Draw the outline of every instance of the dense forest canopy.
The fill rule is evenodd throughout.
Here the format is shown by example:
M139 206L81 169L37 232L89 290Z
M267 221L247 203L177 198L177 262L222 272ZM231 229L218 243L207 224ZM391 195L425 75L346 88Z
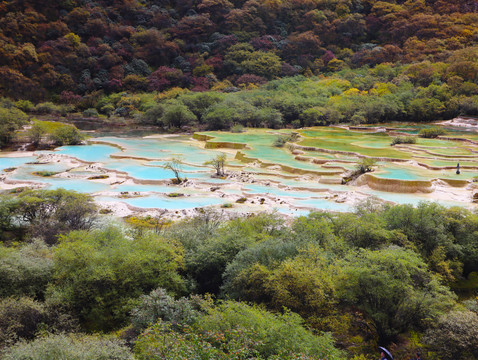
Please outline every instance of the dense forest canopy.
M398 358L404 358L418 349L426 350L432 359L474 359L477 355L478 306L476 299L478 263L478 215L462 208L446 208L432 203L392 206L371 201L358 206L353 213L314 212L287 222L277 214L263 213L224 221L220 213L206 209L195 217L157 228L151 227L151 218L133 217L124 222L100 216L90 196L61 190L27 190L0 197L0 354L6 359L54 359L58 353L69 359L133 359L178 359L188 358L215 359L373 359L378 344L391 345ZM111 334L101 338L101 332Z
M465 81L475 83L478 78L477 49L470 49L478 40L478 18L476 1L467 0L446 1L440 0L377 1L365 0L309 0L237 1L219 0L137 1L88 1L72 0L60 1L8 0L0 3L0 94L16 99L27 98L36 101L50 99L72 102L78 100L77 96L96 92L141 91L162 91L175 86L196 91L204 91L218 86L223 88L261 83L283 76L331 74L346 68L372 67L381 63L404 64L415 63L408 75L422 86L438 81L456 85Z

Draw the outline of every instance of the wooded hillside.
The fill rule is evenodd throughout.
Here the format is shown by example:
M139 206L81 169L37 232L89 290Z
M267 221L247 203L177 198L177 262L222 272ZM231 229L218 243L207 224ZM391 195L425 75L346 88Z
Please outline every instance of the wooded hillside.
M251 0L247 1L209 0L145 0L96 1L76 0L55 1L25 0L8 0L0 3L0 95L16 99L25 98L36 101L53 100L72 103L79 102L83 95L100 91L108 93L126 90L135 92L162 91L171 87L187 88L196 91L231 88L263 83L275 78L300 74L307 76L332 73L347 68L370 66L386 62L395 64L418 63L420 76L433 80L444 71L444 80L454 84L466 81L475 82L478 78L476 51L461 51L475 45L478 39L478 3L470 0L445 1L441 0L378 1L368 0ZM429 62L438 64L430 67Z

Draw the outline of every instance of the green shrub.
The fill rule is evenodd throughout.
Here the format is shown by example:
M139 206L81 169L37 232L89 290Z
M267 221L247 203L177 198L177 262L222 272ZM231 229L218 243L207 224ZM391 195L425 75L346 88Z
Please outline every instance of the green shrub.
M301 121L297 119L298 120L293 120L291 123L291 124L294 129L298 129L302 127L301 122Z
M422 202L415 206L411 205L399 205L388 207L383 215L387 225L387 229L400 231L405 235L413 247L429 264L431 270L438 273L446 279L453 281L455 279L460 278L464 267L465 274L478 270L478 253L475 246L476 242L472 240L477 228L476 217L462 208L447 208L436 203L428 203ZM458 246L462 255L457 259L456 250Z
M299 134L295 132L293 132L288 135L281 135L277 137L273 144L273 146L278 147L282 147L288 142L292 142L296 141L299 137Z
M244 132L244 126L240 124L236 124L234 125L230 128L230 131L233 133L240 133Z
M64 125L53 130L50 135L50 139L57 145L61 146L66 145L75 145L80 144L84 137L76 127L72 125Z
M70 127L75 126L66 124L56 121L45 121L41 120L33 119L33 123L31 127L27 132L27 134L32 142L39 144L45 135L50 135L50 136L61 128L66 127Z
M177 271L182 264L181 249L173 243L150 233L132 239L124 234L117 228L111 227L103 230L87 231L74 231L63 237L54 254L55 267L51 289L51 295L62 300L66 304L78 315L85 328L95 330L108 330L116 328L124 324L128 317L127 315L134 305L134 301L146 292L160 286L176 293L181 293L184 289L184 283Z
M181 298L177 300L167 294L166 290L162 288L155 289L148 295L143 295L140 299L141 303L137 307L132 310L131 315L132 322L135 327L142 329L152 325L160 319L164 322L168 322L173 326L178 326L180 327L193 324L199 316L201 310L207 305L207 301L197 296L186 298Z
M312 107L314 108L309 108L303 111L300 115L300 116L300 120L296 120L294 120L291 124L295 122L299 121L299 125L301 120L302 122L305 126L326 125L325 117L326 117L324 113L325 113L324 109L320 107Z
M162 123L169 128L180 128L193 122L197 120L196 115L189 110L189 108L180 102L176 101L172 101L163 105L164 112L162 116Z
M287 137L285 136L279 136L274 140L273 145L275 147L282 147L286 144L287 140Z
M75 110L75 106L71 104L61 104L59 107L59 109L60 115L65 117L66 116L70 113L74 112Z
M239 360L252 359L263 360L267 359L274 360L304 359L316 360L325 358L333 360L341 359L344 354L335 348L330 334L316 336L302 326L302 319L297 315L289 312L282 315L275 315L261 308L250 306L242 303L227 301L215 307L210 307L206 314L201 315L191 327L179 327L174 330L170 323L160 321L145 331L139 338L135 345L135 353L140 360L165 359L175 360L180 358L213 360Z
M109 178L109 175L104 174L102 175L95 175L88 178L90 180L100 180Z
M22 111L18 109L14 108L8 108L0 107L0 146L5 146L11 142L15 135L15 131L19 130L22 126L28 124L28 116Z
M371 172L373 170L373 166L376 164L376 160L372 158L361 158L358 163L356 167L359 174L363 174L367 172Z
M39 241L36 241L31 244L26 245L17 249L0 246L0 297L18 296L16 297L26 296L38 299L42 299L47 286L51 279L53 271L53 262L51 258L51 251L45 244Z
M83 116L86 117L98 117L99 115L98 111L94 108L89 108L83 111Z
M442 316L433 328L429 329L425 334L423 341L432 352L443 359L455 359L462 360L478 358L478 313L470 311L454 311Z
M30 141L37 145L41 143L44 137L48 136L49 140L54 142L57 145L75 145L80 143L84 138L75 126L54 121L41 121L34 119L32 126L27 132L27 135L30 139Z
M32 143L36 145L37 145L41 142L43 137L48 133L50 127L54 124L59 124L57 123L51 122L39 121L35 119L31 127L27 132L27 135Z
M257 242L272 236L279 236L279 230L283 224L283 219L273 214L262 214L246 218L240 218L224 223L220 221L221 213L205 210L203 214L189 221L179 223L166 230L164 237L176 239L182 243L185 249L186 275L195 281L196 293L208 293L217 294L222 283L222 275L228 263L230 263L239 252Z
M40 103L35 106L34 111L36 113L41 115L48 114L57 114L57 115L61 113L61 108L60 106L50 102L43 102L45 103Z
M29 112L33 110L34 106L34 104L28 100L18 100L15 104L16 107L21 110L25 112Z
M46 321L46 313L44 305L30 298L21 297L23 298L6 298L0 300L0 349L10 342L18 341L18 339L33 339L41 324Z
M433 128L429 128L421 129L417 135L423 138L435 138L441 135L447 134L446 133L446 131L444 129L435 127Z
M58 235L73 230L82 230L89 229L92 225L96 217L96 206L93 201L92 196L62 189L55 190L29 190L21 192L17 198L17 204L14 210L14 215L22 218L21 229L33 237L42 237L47 243L52 244L56 242Z
M350 118L350 122L354 125L358 125L363 124L367 122L367 118L361 113L356 113Z
M144 112L140 118L140 119L143 123L148 124L156 125L160 126L164 125L162 118L164 114L164 105L162 104L154 104L154 105L150 107L147 111Z
M29 340L33 339L41 332L59 333L61 332L76 331L78 327L77 321L70 316L61 305L50 302L40 302L28 297L12 297L8 298L0 299L0 349L10 345L20 340Z
M286 259L294 257L298 254L300 243L295 241L287 241L280 238L272 238L250 246L238 253L233 260L228 263L223 275L224 282L221 288L223 297L248 300L253 298L249 297L254 294L248 290L255 290L251 288L247 288L250 273L250 269L254 264L258 267L271 267ZM259 290L255 294L259 295ZM260 284L263 284L261 279Z
M337 285L337 291L340 298L352 306L356 306L363 311L374 321L380 340L384 343L395 339L397 335L411 329L423 329L427 324L426 319L434 320L451 309L455 303L455 295L451 293L449 289L441 284L439 279L429 273L427 266L418 254L412 251L395 246L374 251L364 250L349 254L342 263L343 275Z
M251 306L237 302L227 301L208 311L209 312L198 320L195 326L200 332L225 332L235 329L247 329L246 336L252 336L257 343L254 347L263 358L269 358L275 355L286 357L293 354L302 354L319 358L336 359L341 359L343 354L334 347L334 343L330 334L315 336L303 326L303 320L297 314L289 312L282 314L274 314L256 306Z
M58 172L48 171L37 171L32 173L33 175L43 177L50 177L55 175L59 173Z
M416 137L412 136L396 136L398 137L393 137L392 140L391 146L398 144L415 144L416 142Z
M115 109L114 105L110 104L106 104L100 108L100 111L101 113L106 115L109 116L114 113Z
M169 324L164 324L159 322L143 333L135 344L135 353L138 360L166 360L189 359L214 360L241 360L250 359L263 360L255 348L259 343L254 337L253 331L244 329L231 329L224 331L193 332L187 327L181 332L172 331ZM286 359L284 356L280 359Z
M98 336L74 335L49 335L51 336L38 338L31 342L21 342L10 348L6 349L2 358L4 360L54 360L58 359L79 360L134 360L133 356L126 346L118 340L112 339L102 338Z

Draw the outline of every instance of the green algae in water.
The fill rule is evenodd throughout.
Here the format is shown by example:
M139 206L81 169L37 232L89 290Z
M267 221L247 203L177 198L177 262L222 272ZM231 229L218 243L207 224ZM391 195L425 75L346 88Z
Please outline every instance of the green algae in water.
M347 130L337 129L321 129L319 130L311 130L299 131L300 134L306 136L303 140L298 142L298 145L309 147L314 147L333 151L350 152L373 157L383 157L403 159L407 159L411 157L408 153L390 146L392 139L387 133L376 133L372 134L366 133L355 133Z

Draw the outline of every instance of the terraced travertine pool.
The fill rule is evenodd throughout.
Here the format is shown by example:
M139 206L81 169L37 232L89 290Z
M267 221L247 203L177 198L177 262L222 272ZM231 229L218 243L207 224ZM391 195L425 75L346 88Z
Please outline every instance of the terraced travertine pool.
M303 214L310 210L350 211L354 205L372 197L395 203L417 203L421 201L437 201L448 206L474 207L473 196L478 190L478 184L473 181L478 174L478 133L451 128L443 138L429 139L416 138L416 144L389 145L397 131L416 134L422 125L415 127L409 124L388 124L379 128L318 127L295 130L250 129L242 133L218 132L203 132L191 135L132 137L97 136L84 146L65 146L52 151L39 151L31 153L0 153L0 169L4 169L0 186L4 190L22 186L52 188L60 187L93 194L100 203L122 203L130 209L166 209L175 212L206 206L221 207L227 204L224 211L250 212L275 209L286 214ZM356 169L358 163L368 157L376 160L374 171L342 186L342 179ZM212 177L213 169L203 163L224 152L227 157L227 177ZM172 172L163 166L175 157L181 161L181 175L190 181L178 187L171 184ZM289 137L293 132L298 134L297 139L291 139L283 148L272 145L279 136ZM52 172L52 176L42 177L37 174L45 171ZM461 174L456 174L456 163L460 163ZM235 202L240 198L245 199L241 204ZM181 195L171 197L174 192Z

